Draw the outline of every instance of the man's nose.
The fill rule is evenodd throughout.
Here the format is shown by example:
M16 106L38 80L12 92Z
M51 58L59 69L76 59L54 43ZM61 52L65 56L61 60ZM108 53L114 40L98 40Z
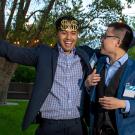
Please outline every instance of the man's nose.
M66 38L69 39L71 39L71 34L69 33L68 32Z

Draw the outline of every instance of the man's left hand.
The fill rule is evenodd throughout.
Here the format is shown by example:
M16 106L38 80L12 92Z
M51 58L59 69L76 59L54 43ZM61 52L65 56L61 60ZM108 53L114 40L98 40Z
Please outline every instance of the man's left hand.
M102 107L103 108L109 110L121 108L122 109L123 107L123 110L126 106L125 100L121 100L117 98L113 97L108 97L104 96L103 98L99 98L99 102Z

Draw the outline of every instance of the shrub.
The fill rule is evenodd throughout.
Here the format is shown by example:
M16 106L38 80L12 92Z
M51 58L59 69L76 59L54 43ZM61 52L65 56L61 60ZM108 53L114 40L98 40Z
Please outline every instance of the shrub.
M30 82L34 82L35 76L35 68L34 67L30 67L22 65L19 65L16 70L11 80L11 81L16 82L25 82L29 83Z
M135 47L131 47L133 48L130 48L128 52L130 58L131 57L133 59L135 59Z

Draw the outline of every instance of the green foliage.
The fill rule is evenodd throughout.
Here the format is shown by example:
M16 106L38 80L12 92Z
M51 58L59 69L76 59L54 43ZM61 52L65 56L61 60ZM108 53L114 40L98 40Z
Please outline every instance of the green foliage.
M35 130L36 126L37 125L31 125L29 129L23 132L21 130L22 118L23 120L25 109L26 109L27 101L16 101L10 100L10 104L11 102L14 103L14 102L19 104L17 105L10 105L0 106L0 135L34 135Z
M135 3L135 0L125 0L127 1L127 5L128 3L129 5L133 3Z
M105 26L109 23L113 22L114 21L119 21L122 15L122 6L121 1L117 0L95 0L87 2L90 4L85 8L83 6L83 0L73 0L65 1L67 0L62 0L60 1L56 1L55 5L54 6L49 15L48 20L46 23L45 30L39 37L42 42L49 44L55 44L56 42L55 22L60 16L65 15L72 15L79 20L80 26L80 32L79 37L78 44L83 44L88 43L92 40L99 39L100 36L103 31L104 26ZM38 26L38 22L40 21L40 16L39 16L36 22Z
M54 45L56 42L56 35L55 28L54 24L57 18L63 15L68 14L72 15L78 19L80 23L81 28L80 29L79 41L78 44L81 44L88 43L90 40L99 39L99 37L103 31L103 27L107 24L113 21L119 21L122 17L122 8L123 8L121 0L92 0L87 2L88 6L84 8L83 5L83 0L61 0L59 1L57 0L53 6L47 17L47 21L42 24L43 27L44 25L44 29L41 29L41 33L36 38L41 42ZM43 5L41 10L36 12L34 10L31 12L35 13L31 16L34 20L33 24L26 27L25 25L21 26L19 30L20 30L20 32L16 32L13 30L9 31L9 33L7 37L14 42L15 38L14 37L18 37L18 35L20 39L16 39L17 40L21 40L20 44L26 44L26 40L28 42L27 47L30 43L35 43L32 39L33 35L38 31L40 22L45 19L46 21L46 18L42 18L43 15L47 9L47 5L49 5L50 1L46 0L37 1ZM28 18L25 18L25 21L28 21L30 17L26 17ZM23 24L24 19L21 19L23 22L17 24ZM13 37L14 38L12 40L11 37ZM129 3L132 1L128 1ZM34 3L37 4L39 3Z
M135 47L131 47L133 48L129 49L128 53L131 58L134 59L135 59Z
M11 81L18 82L28 82L26 83L30 82L34 82L35 76L35 69L32 67L25 66L21 65L19 65L15 72Z
M47 0L43 0L31 1L31 5L34 4L34 5L39 4L42 8L35 10L33 8L32 12L28 13L28 17L27 15L26 17L27 9L24 15L24 12L29 2L25 0L25 2L21 1L17 3L8 0L6 3L8 9L10 9L10 10L15 8L18 12L13 14L11 23L6 36L8 40L12 41L10 42L20 41L20 45L26 46L25 45L29 46L30 42L32 44L36 43L33 41L37 39L44 43L50 44L54 44L56 41L56 36L54 24L55 20L62 15L69 14L70 14L76 17L79 21L81 25L81 29L79 37L79 44L88 43L90 40L99 39L99 37L103 31L103 27L107 24L113 21L118 21L122 19L122 14L123 2L120 0L91 0L87 2L88 6L84 8L83 5L83 0L56 0L51 11L46 17L43 17L43 13L47 12L48 6L51 1ZM44 29L41 29L41 33L36 38L32 40L33 37L36 32L40 29L39 25L41 21L42 20L46 20L47 17L49 19L41 25L44 26ZM26 27L26 22L29 21L30 17L34 19L33 24L27 25ZM129 5L135 2L134 0L125 0L129 3L127 4ZM16 6L14 8L11 6L15 4ZM43 6L40 5L42 4Z

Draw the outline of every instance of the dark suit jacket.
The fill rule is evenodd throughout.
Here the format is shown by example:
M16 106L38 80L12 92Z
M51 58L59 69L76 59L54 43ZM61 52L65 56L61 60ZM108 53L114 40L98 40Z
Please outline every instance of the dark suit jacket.
M116 125L118 132L119 135L135 135L135 97L131 98L132 97L127 97L123 96L124 91L125 89L126 83L130 83L131 86L135 86L135 61L130 59L128 59L128 60L125 67L124 71L121 78L120 77L120 82L118 87L117 94L116 98L125 100L129 100L130 104L130 112L125 114L125 113L122 112L121 109L116 109L115 111L116 121ZM91 103L90 110L90 133L88 134L92 135L94 124L95 105L96 95L96 87L91 87L90 94L90 105ZM105 64L105 61L106 57L104 57L100 59L97 65L97 72L100 74Z
M52 48L46 45L40 45L34 48L26 48L16 47L6 42L2 41L0 41L0 56L5 57L9 60L16 63L27 65L35 66L36 70L36 77L32 93L31 98L28 105L24 118L23 122L22 129L26 129L35 119L40 110L41 107L43 103L51 89L53 82L57 64L58 56L59 55L57 47ZM93 53L93 50L88 47L78 47L76 51L77 55L78 54L81 59L83 68L84 78L85 78L87 74L91 72L91 69L89 63L89 59ZM83 107L80 108L86 108L86 110L88 110L88 106L86 107L84 107L84 102L85 102L89 103L85 100L89 98L82 98L84 99L82 102ZM84 95L87 95L84 91ZM84 112L86 111L82 111L82 113ZM85 115L83 114L82 114L83 116ZM89 113L84 113L87 114Z

